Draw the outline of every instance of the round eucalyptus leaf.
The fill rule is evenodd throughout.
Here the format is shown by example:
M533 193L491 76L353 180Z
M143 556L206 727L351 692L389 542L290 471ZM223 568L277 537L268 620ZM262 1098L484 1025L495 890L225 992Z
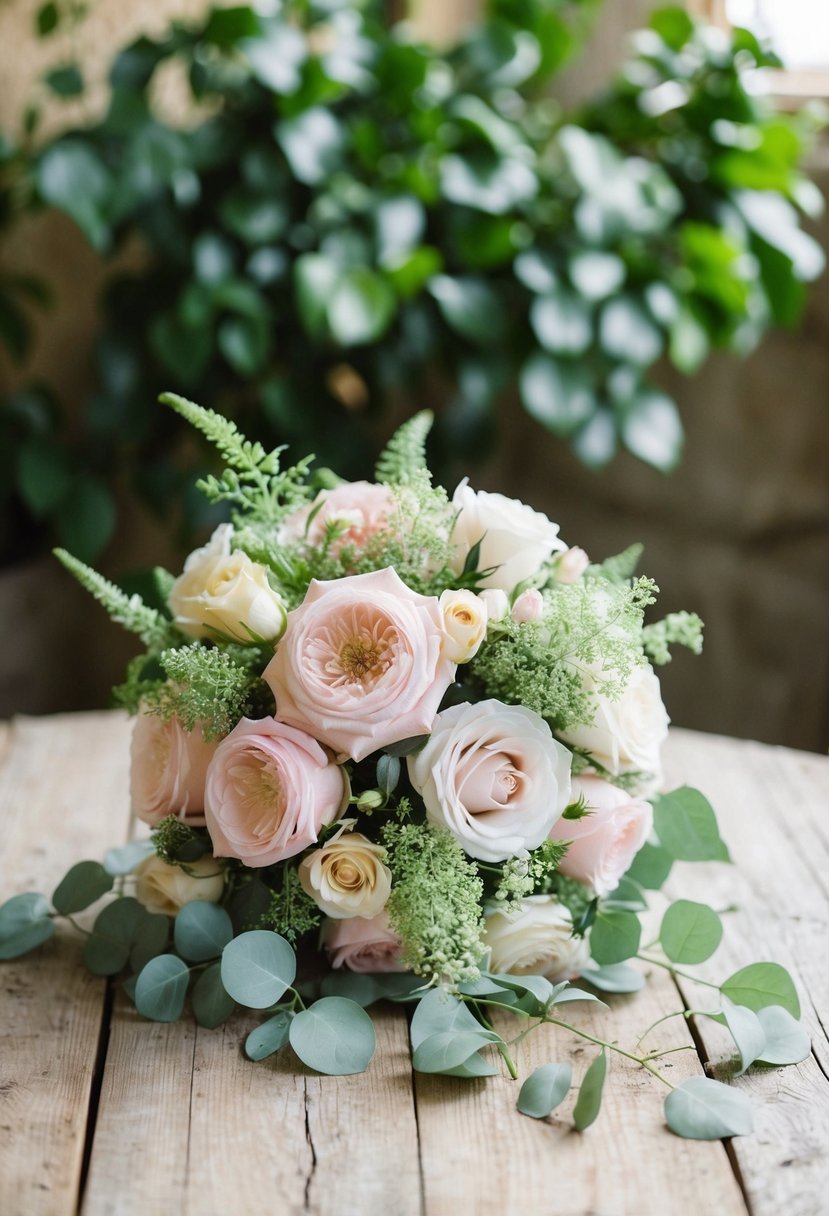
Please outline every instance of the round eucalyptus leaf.
M37 893L30 892L14 896L0 908L0 960L8 960L19 957L40 945L51 937L55 930L54 923L49 914L49 904L45 897Z
M189 969L183 960L172 954L165 954L152 959L144 968L136 980L135 1003L137 1011L148 1019L161 1022L174 1022L181 1016L189 980Z
M81 861L71 868L57 887L52 897L53 906L61 914L70 915L83 910L112 889L113 883L113 876L97 861Z
M199 962L219 957L225 947L233 938L233 929L230 917L224 909L213 903L202 901L193 901L184 906L175 918L174 933L175 948L181 956L191 961Z
M149 915L139 902L131 897L124 897L113 901L105 906L96 918L92 934L84 944L83 958L90 971L97 975L115 975L127 964L132 948L137 939L139 932Z
M228 993L239 1003L251 1008L265 1008L276 1003L292 983L296 974L296 957L291 945L283 938L270 930L252 930L237 937L225 946L221 962L222 981Z
M137 973L154 957L165 952L167 948L169 939L170 919L166 915L154 913L147 913L145 918L140 925L130 952L130 965L133 971Z
M381 998L383 994L380 986L372 975L341 970L332 972L324 977L321 984L320 991L322 996L340 996L350 999L364 1008L372 1004Z
M729 977L720 987L721 994L735 1004L744 1006L757 1012L761 1009L771 1005L781 1006L795 1018L800 1017L800 1004L793 981L784 967L774 962L761 962L746 966Z
M245 1042L245 1053L252 1061L259 1061L266 1058L279 1050L288 1042L291 1023L293 1019L293 1015L287 1011L281 1011L250 1032Z
M154 846L151 840L142 840L140 841L133 841L124 846L109 849L105 855L103 865L108 874L114 877L130 874L142 860L154 852Z
M539 1067L523 1082L517 1101L517 1107L520 1112L534 1118L545 1118L563 1101L569 1091L572 1077L572 1070L570 1064L557 1064L551 1063Z
M192 990L191 999L192 1010L198 1024L209 1029L217 1027L227 1021L236 1007L234 1000L226 991L222 983L220 962L209 966L198 978Z
M676 1134L685 1138L705 1140L715 1140L736 1135L749 1135L753 1129L752 1109L748 1098L743 1091L709 1078L699 1076L688 1079L672 1090L666 1099L664 1108L667 1125Z
M810 1037L805 1027L784 1008L780 1006L767 1006L756 1013L765 1036L765 1044L756 1062L780 1066L798 1063L809 1056L811 1049Z
M600 1111L603 1089L607 1071L607 1057L604 1047L589 1066L582 1082L573 1112L574 1123L577 1131L583 1131L594 1122Z
M348 1075L365 1071L374 1053L376 1041L374 1028L368 1013L354 1002L342 997L323 997L307 1009L296 1015L290 1026L289 1036L291 1045L301 1061L316 1071L330 1075Z
M591 967L586 969L582 972L581 979L602 991L613 993L630 993L638 991L644 987L645 979L644 974L625 963L619 963L595 968Z
M442 1073L462 1065L490 1041L479 1030L464 1029L441 1031L425 1038L413 1052L412 1065L416 1071L427 1073Z
M476 1052L459 1065L453 1068L444 1069L440 1075L457 1077L467 1079L471 1079L498 1075L498 1068L485 1060Z
M766 1043L765 1034L757 1014L744 1006L735 1005L724 998L722 1014L740 1055L740 1068L737 1075L741 1075L762 1053Z
M713 954L720 944L723 934L722 922L716 912L707 905L687 900L678 900L669 906L663 917L660 930L660 942L665 953L672 962L682 964L695 964L703 962Z
M594 960L602 966L622 962L636 954L639 948L641 936L641 923L634 913L627 911L607 911L600 909L591 930L589 939L591 954Z

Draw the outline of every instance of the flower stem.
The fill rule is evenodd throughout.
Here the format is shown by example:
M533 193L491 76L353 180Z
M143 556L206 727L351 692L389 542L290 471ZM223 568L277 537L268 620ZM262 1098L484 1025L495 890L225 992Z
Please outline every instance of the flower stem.
M615 1044L592 1035L566 1022L547 1016L544 1020L550 1024L556 1025L573 1033L597 1045L612 1051L637 1063L656 1078L671 1089L675 1088L673 1084L656 1069L649 1064L647 1058L638 1056L623 1049Z
M636 957L647 963L661 967L667 970L674 976L687 979L691 981L718 991L720 990L720 985L703 979L673 966L673 964L639 953Z

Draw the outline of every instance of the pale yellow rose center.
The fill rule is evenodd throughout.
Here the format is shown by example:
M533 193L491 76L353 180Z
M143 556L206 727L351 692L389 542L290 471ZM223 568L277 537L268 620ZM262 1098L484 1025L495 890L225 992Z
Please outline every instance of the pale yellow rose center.
M322 670L327 681L333 687L358 683L369 690L382 678L393 662L395 645L398 641L397 631L387 618L373 615L361 605L346 618L326 627L312 646L312 658L320 657Z
M353 860L343 859L332 864L331 871L331 877L341 889L356 890L363 884L365 877L361 869Z

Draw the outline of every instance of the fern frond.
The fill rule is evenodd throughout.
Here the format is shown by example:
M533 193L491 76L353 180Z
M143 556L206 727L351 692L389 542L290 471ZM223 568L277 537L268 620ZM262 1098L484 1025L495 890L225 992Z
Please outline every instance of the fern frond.
M159 611L146 605L138 594L129 596L113 583L63 549L57 548L53 552L63 565L94 598L100 602L114 621L135 634L151 649L158 650L174 645L179 638L170 622Z
M408 484L421 472L427 469L425 449L426 440L433 424L434 416L431 410L423 410L416 414L399 428L391 438L378 459L375 472L377 481L387 484Z
M233 422L212 410L202 407L175 393L165 392L159 396L160 403L168 405L192 426L201 432L217 449L229 466L243 472L274 472L274 468L263 469L263 465L268 458L278 467L278 457L283 448L268 454L260 443L247 440Z

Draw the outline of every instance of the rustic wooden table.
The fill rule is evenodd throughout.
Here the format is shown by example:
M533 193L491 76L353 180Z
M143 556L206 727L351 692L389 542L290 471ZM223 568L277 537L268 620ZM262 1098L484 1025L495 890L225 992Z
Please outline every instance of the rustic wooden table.
M333 1216L453 1216L457 1211L504 1216L665 1216L715 1212L719 1216L816 1216L829 1211L829 916L829 758L677 730L667 752L671 778L699 785L713 801L737 865L684 866L682 889L729 912L725 942L709 966L720 979L750 961L775 958L795 974L814 1053L798 1067L754 1072L738 1080L756 1104L756 1134L723 1144L683 1142L666 1129L652 1078L616 1058L599 1120L584 1135L572 1132L566 1113L540 1123L516 1114L516 1086L505 1077L477 1083L411 1074L405 1014L397 1007L374 1009L379 1051L365 1076L322 1078L287 1058L253 1066L242 1058L239 1042L256 1017L242 1014L218 1030L145 1023L115 986L89 976L79 961L79 945L68 932L0 971L0 1208L4 1216L67 1214L134 1216L318 1213ZM127 837L127 721L118 713L17 720L0 729L0 899L31 888L48 894L73 860L97 856ZM662 1013L706 998L660 971L639 995L615 998L612 1019L602 1010L581 1012L583 1028L629 1043ZM692 1046L662 1061L679 1079L729 1054L719 1026L673 1019L663 1027L662 1046ZM526 1040L522 1070L570 1057L578 1080L592 1054L549 1031Z

